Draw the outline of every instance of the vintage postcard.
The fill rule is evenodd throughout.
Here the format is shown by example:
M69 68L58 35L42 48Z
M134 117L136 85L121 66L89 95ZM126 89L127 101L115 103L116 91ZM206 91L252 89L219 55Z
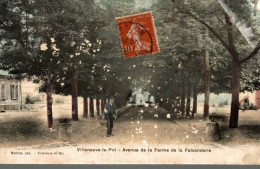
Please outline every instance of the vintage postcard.
M0 164L233 164L260 165L260 11L260 0L245 0L241 1L229 0L134 0L130 1L126 0L0 0Z

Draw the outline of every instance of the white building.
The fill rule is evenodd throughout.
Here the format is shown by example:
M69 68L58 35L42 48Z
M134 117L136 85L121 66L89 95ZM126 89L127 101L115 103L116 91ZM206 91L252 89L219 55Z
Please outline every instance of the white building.
M21 81L13 78L6 71L0 70L0 109L1 111L8 110L20 110L22 107L22 94L21 85Z
M149 104L151 106L155 106L155 101L154 96L153 96L148 92L147 92L140 88L133 88L132 91L131 95L128 100L127 106L144 106L145 104Z

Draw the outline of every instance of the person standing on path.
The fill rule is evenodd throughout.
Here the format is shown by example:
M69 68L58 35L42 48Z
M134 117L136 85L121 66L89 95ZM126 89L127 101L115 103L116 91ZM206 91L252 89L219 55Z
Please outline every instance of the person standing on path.
M116 119L116 106L114 102L114 98L112 96L109 101L105 104L104 109L104 117L106 118L107 122L107 137L114 136L112 135L113 121L115 117Z

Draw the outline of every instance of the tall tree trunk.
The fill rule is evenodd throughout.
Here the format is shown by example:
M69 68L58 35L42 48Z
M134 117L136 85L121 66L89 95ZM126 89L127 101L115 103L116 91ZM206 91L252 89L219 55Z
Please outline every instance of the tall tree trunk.
M94 105L93 98L91 95L89 103L90 108L89 106L90 112L90 117L94 117Z
M230 128L234 128L238 127L239 108L239 92L240 88L239 69L240 65L239 64L239 55L234 44L233 39L233 35L232 22L230 21L230 17L226 14L225 13L225 17L228 35L228 39L230 51L230 53L232 56L232 83L231 88L232 86L232 94L231 109L229 125Z
M194 86L193 91L193 104L192 117L195 117L197 114L197 95L196 86Z
M238 56L233 56L232 65L232 94L231 111L229 125L230 128L237 128L238 126L239 108L239 94L240 86L239 69L239 63Z
M187 91L187 96L186 111L186 117L189 117L190 115L190 108L191 94L191 87L189 79L188 81L187 85L188 83L187 88L188 86Z
M48 128L52 128L53 123L52 108L53 99L52 98L51 86L50 81L48 78L46 81L46 87L47 103L47 114Z
M205 99L204 100L204 105L203 118L206 120L208 120L209 114L209 103L210 87L210 78L209 61L209 52L206 48L205 53L205 64L204 62L205 69L204 86ZM208 34L208 28L206 34L207 34L206 37Z
M182 83L181 90L181 96L180 107L181 115L184 116L185 112L185 90L184 83Z
M83 98L83 117L86 118L88 117L88 99L85 95Z
M101 115L100 114L100 107L99 98L97 96L96 100L96 104L97 116Z
M104 108L106 101L105 99L101 99L101 113L103 113L104 109Z
M71 86L72 102L72 120L74 121L78 121L78 107L77 92L77 68L73 68L72 71L71 82Z

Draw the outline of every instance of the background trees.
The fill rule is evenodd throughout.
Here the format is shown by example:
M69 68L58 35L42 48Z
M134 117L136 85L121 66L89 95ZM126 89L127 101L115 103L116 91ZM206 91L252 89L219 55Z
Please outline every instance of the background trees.
M235 16L236 15L243 21L249 24L252 20L250 16L252 9L249 2L241 0L242 1L218 1L220 5L215 5L216 1L209 2L205 2L195 3L191 1L173 1L175 9L180 13L190 17L197 21L206 27L212 34L212 36L219 40L220 43L224 46L226 50L232 58L232 94L231 111L229 127L234 128L238 126L238 116L239 102L240 80L240 66L247 61L256 55L260 49L260 43L256 41L256 46L251 51L247 43L253 43L251 37L238 26Z
M49 1L43 0L35 1L20 1L13 2L5 1L1 2L0 26L1 46L0 50L1 56L1 68L16 74L18 78L35 77L43 81L43 89L47 94L47 110L50 128L52 123L52 101L51 92L72 96L72 120L78 120L77 97L81 96L86 100L89 96L92 104L93 98L104 100L108 96L116 96L117 105L125 105L127 97L132 87L140 87L152 93L160 104L175 113L180 113L184 116L196 116L196 97L198 93L205 93L205 98L209 97L209 91L213 93L232 92L232 104L230 122L230 128L237 127L238 121L238 91L259 89L259 63L256 56L260 48L259 43L259 12L246 0L232 1L191 1L187 0L163 1L136 1L117 0L113 1L99 0L67 0ZM160 53L127 59L123 59L121 46L115 17L123 16L148 11L153 11L154 21L160 48ZM209 112L208 102L206 98L204 116L208 118ZM85 103L84 117L88 116ZM244 27L246 31L240 31L239 25ZM193 109L190 107L193 96ZM89 113L93 118L93 110ZM254 50L250 46L254 45Z

